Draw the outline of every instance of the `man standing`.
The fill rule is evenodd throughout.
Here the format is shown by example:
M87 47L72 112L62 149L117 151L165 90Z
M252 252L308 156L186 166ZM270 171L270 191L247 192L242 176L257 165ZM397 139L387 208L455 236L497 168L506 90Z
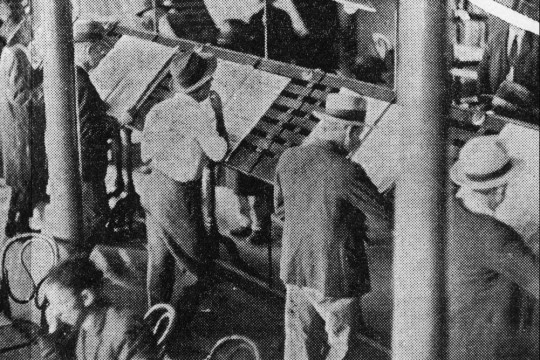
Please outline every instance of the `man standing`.
M447 253L448 335L448 355L450 360L473 359L528 359L537 358L538 338L531 342L531 337L519 330L519 303L520 293L529 294L538 304L539 292L539 259L514 230L494 218L494 211L504 199L507 183L522 170L522 162L509 157L498 136L485 136L472 139L461 150L459 159L451 168L450 177L460 188L449 204L449 221Z
M281 267L281 278L287 286L285 317L285 360L304 359L312 360L345 358L362 323L360 297L370 291L369 271L364 242L368 241L366 234L366 211L384 213L384 200L360 165L353 163L346 157L349 152L357 147L364 123L366 105L365 98L336 94L330 94L327 99L326 113L314 112L320 121L314 143L286 150L277 164L274 199L277 213L284 208L285 222L283 233ZM324 334L326 329L329 347L323 348L326 341Z
M41 85L42 71L34 71L31 65L28 46L32 38L31 20L24 12L23 2L19 0L0 0L0 18L3 22L0 32L6 43L0 59L0 128L2 136L2 150L4 170L7 185L12 188L12 193L7 225L5 230L8 237L12 236L18 233L30 231L29 220L32 216L33 209L38 203L46 200L47 170L47 161L45 153L45 110Z
M142 160L150 163L151 173L145 177L141 191L142 204L145 209L148 243L148 296L150 305L163 302L170 302L175 280L175 259L182 270L189 271L199 277L196 284L188 288L184 288L184 302L180 305L185 309L178 312L188 317L195 311L199 298L205 287L205 273L209 260L216 256L217 246L205 233L202 209L202 173L209 160L221 161L227 153L227 141L216 130L216 118L210 97L212 76L217 66L217 59L211 54L193 52L186 56L174 58L171 67L173 85L176 92L174 96L154 106L147 115L142 140Z
M88 74L89 70L97 66L103 55L92 51L95 43L103 38L105 30L100 23L89 21L79 21L74 24L74 44L75 54L77 94L80 130L82 177L83 211L84 234L89 246L93 246L97 242L105 240L106 223L109 218L110 209L108 203L105 180L108 164L108 139L119 138L119 127L113 118L106 114L107 104L101 99Z

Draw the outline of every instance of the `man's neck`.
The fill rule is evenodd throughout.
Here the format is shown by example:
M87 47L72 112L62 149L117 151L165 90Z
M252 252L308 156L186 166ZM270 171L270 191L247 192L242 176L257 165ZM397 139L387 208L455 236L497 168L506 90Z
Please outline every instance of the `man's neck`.
M494 210L490 208L487 196L473 190L461 187L456 195L457 198L461 198L465 207L470 211L474 213L486 215L490 216L494 216Z

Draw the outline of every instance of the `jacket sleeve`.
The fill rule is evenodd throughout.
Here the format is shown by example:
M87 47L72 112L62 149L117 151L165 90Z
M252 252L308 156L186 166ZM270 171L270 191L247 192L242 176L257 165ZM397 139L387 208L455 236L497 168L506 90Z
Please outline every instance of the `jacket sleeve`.
M346 183L341 185L346 191L346 197L350 204L364 213L364 214L369 213L377 216L388 223L389 228L390 226L390 217L387 210L386 201L382 195L378 191L377 187L373 184L368 176L359 164L353 164L348 173L343 179Z
M218 162L222 160L225 156L227 152L228 147L227 142L224 138L219 135L216 129L213 129L209 126L205 127L202 127L197 137L197 141L206 155L212 160Z
M3 59L2 63L8 66L7 72L8 78L8 83L6 89L4 90L9 102L15 103L21 105L27 104L32 99L31 76L31 66L24 54L20 51L10 51L4 51L2 55L6 59Z
M503 228L502 231L485 231L480 234L484 239L487 266L510 279L528 292L537 299L539 298L539 263L538 259L517 233L509 229Z

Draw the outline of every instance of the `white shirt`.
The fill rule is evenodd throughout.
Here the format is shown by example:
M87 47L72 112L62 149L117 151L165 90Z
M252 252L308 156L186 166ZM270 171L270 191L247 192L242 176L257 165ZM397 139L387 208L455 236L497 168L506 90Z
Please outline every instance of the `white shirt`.
M141 154L143 161L151 160L151 166L161 171L175 180L181 182L186 182L201 179L203 168L208 164L208 157L214 161L221 161L227 153L227 142L216 132L215 116L209 100L199 103L189 96L178 92L174 97L166 100L154 106L147 115L142 137Z
M520 54L524 35L525 34L525 30L512 26L510 26L509 30L509 34L507 42L507 55L510 56L512 45L515 38L517 37L517 43L518 47L517 50L517 54ZM513 81L514 77L514 67L511 66L510 69L509 73L506 79L509 81Z

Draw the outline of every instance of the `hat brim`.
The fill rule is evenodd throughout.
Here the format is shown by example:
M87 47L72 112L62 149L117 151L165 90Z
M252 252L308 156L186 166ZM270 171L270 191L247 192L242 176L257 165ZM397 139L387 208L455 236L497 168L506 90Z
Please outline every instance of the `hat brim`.
M207 67L205 71L200 80L199 80L194 84L182 90L185 93L190 93L198 89L212 79L216 69L217 69L217 58L212 54L199 53L199 57L200 56L207 61Z
M363 121L360 121L348 120L336 117L324 112L318 111L314 111L313 110L312 115L323 121L327 121L331 122L338 123L345 125L356 126L360 126L373 128L374 126L367 124Z
M524 169L525 164L522 160L514 158L510 158L510 162L512 163L512 168L502 176L486 181L474 181L467 177L464 170L463 165L459 160L454 164L450 170L450 177L453 182L458 185L467 187L474 190L485 190L498 187L506 184Z
M492 0L469 0L472 4L479 7L490 14L497 17L510 24L540 36L539 22L520 13L516 11L509 7L503 5L496 1Z

